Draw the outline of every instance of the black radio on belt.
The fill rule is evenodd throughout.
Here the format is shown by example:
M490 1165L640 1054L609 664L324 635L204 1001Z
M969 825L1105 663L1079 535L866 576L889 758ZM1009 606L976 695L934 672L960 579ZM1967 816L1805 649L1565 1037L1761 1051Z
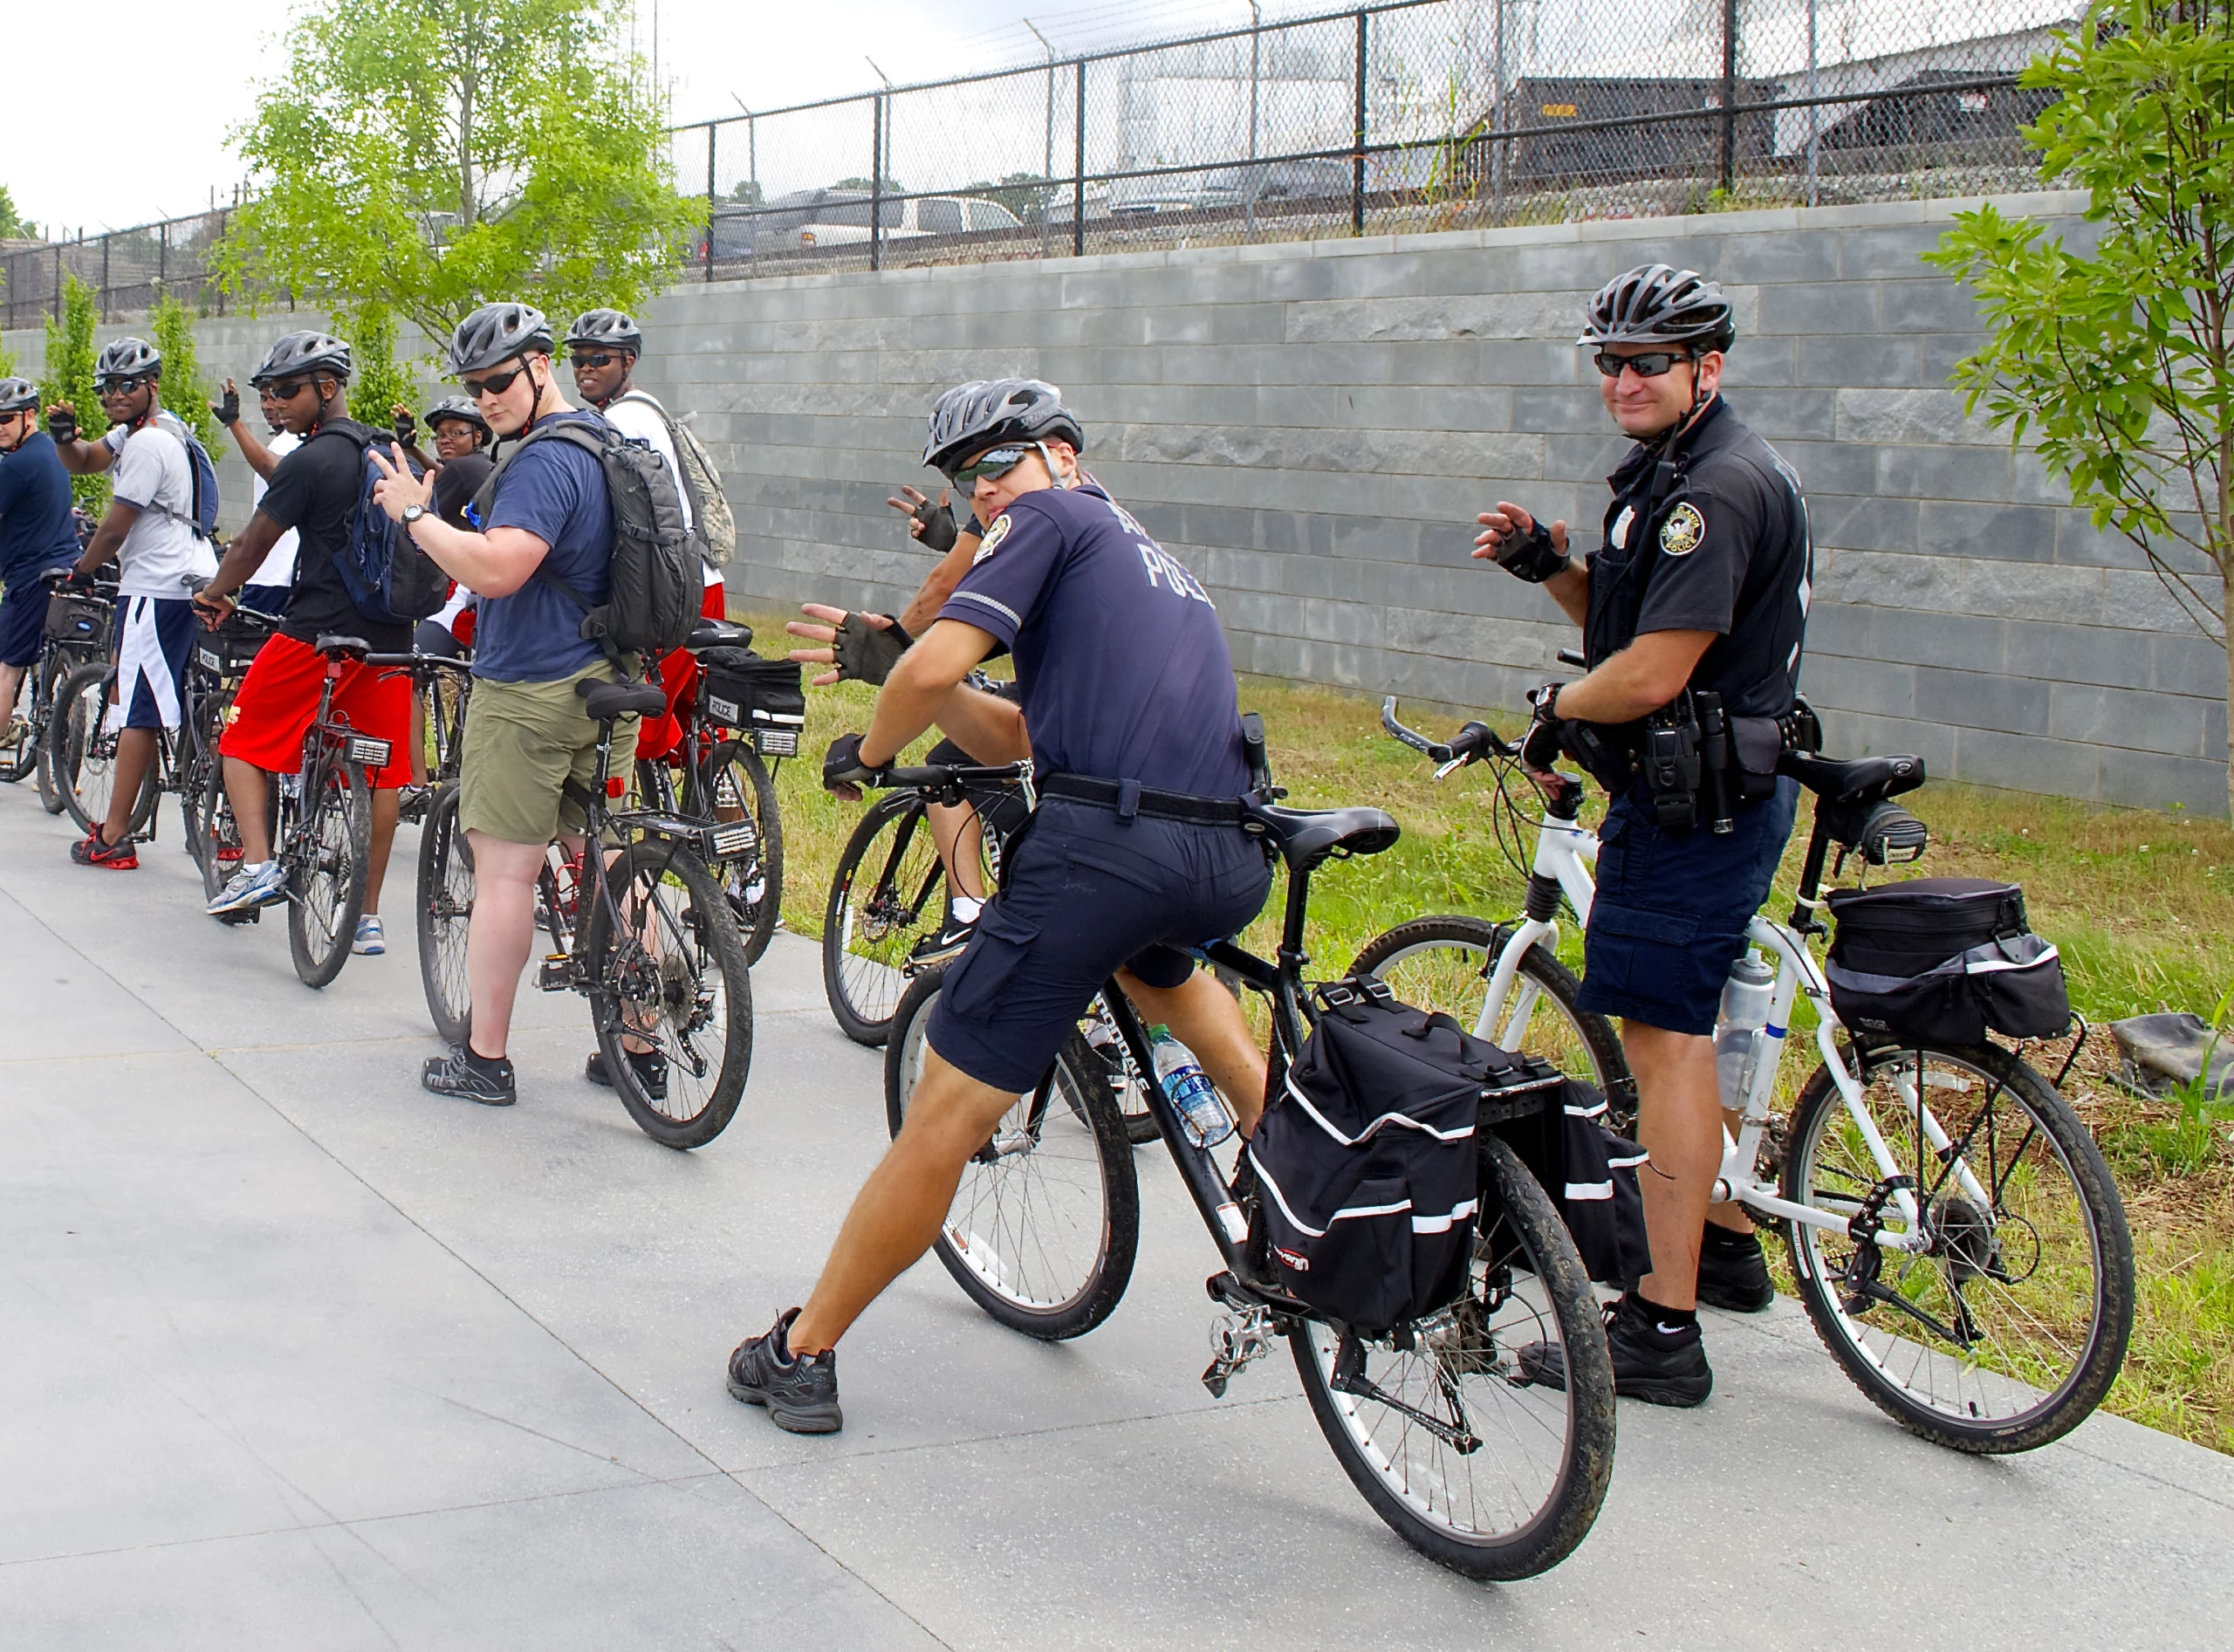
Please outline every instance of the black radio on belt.
M1648 716L1640 760L1643 774L1654 799L1658 825L1667 832L1689 832L1697 819L1697 798L1703 778L1700 726L1689 689Z

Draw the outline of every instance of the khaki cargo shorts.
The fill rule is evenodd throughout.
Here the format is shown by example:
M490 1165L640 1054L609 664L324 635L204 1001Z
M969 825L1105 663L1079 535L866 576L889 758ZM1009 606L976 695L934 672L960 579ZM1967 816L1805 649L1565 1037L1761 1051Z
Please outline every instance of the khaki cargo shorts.
M619 680L610 666L601 661L571 677L544 683L476 679L472 685L461 754L460 825L507 842L540 846L565 832L579 833L586 823L583 809L563 792L569 778L586 792L595 781L599 724L586 716L576 683ZM609 772L626 780L632 775L639 720L630 716L614 724Z

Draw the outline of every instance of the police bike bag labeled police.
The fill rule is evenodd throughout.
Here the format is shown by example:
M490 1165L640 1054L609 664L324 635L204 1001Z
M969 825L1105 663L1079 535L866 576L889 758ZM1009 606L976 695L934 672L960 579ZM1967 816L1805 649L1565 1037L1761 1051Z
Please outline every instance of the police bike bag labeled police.
M2018 1038L2052 1038L2066 1032L2072 1013L2057 948L2030 930L2021 888L1983 878L1915 879L1871 889L1833 890L1827 900L1836 926L1825 970L1834 1011L1849 1030L1936 1045L1970 1045L1983 1042L1989 1029Z
M1373 977L1321 985L1315 993L1321 1013L1247 1148L1262 1189L1261 1213L1267 1263L1281 1287L1328 1317L1360 1331L1381 1332L1428 1316L1466 1290L1479 1196L1478 1130L1488 1102L1511 1103L1491 1113L1540 1112L1564 1082L1556 1071L1469 1036L1452 1018L1401 1004Z
M790 661L765 659L745 648L717 646L698 652L708 709L715 722L752 736L756 749L766 756L796 756L806 711L799 665Z

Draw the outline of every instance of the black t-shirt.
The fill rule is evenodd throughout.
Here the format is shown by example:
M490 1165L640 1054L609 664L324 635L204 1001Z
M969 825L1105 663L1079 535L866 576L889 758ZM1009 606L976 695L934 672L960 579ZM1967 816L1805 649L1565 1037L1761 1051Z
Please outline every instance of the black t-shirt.
M1232 661L1216 611L1198 580L1096 485L1025 493L989 526L973 562L939 614L988 632L1013 650L1035 764L1039 771L1134 780L1153 789L1210 797L1237 798L1248 785Z
M1812 546L1806 508L1797 472L1717 400L1676 446L1673 476L1654 503L1660 454L1638 444L1608 480L1615 496L1606 517L1605 544L1591 559L1585 652L1593 668L1641 634L1674 629L1715 633L1688 686L1718 692L1729 716L1778 717L1792 709L1798 684L1812 572Z
M478 531L466 518L466 510L495 467L484 452L476 451L442 463L433 483L432 510L443 522L464 531Z
M341 433L326 429L313 435L280 460L257 510L283 529L293 528L299 534L292 589L281 632L305 643L328 634L358 636L379 652L402 651L410 647L411 626L373 623L355 607L333 559L347 549L353 515L362 490L364 463L360 446Z

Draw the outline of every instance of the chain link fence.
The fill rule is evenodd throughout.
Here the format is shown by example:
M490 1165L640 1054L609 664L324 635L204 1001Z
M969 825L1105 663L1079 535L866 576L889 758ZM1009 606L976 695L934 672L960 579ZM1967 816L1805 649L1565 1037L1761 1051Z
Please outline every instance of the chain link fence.
M6 329L33 326L61 313L66 278L72 276L94 292L102 320L150 308L165 291L192 310L223 314L226 298L210 265L230 223L232 209L221 209L68 241L0 245L0 310Z
M1386 3L1102 53L1049 57L1045 64L696 124L672 133L677 179L702 189L708 212L689 263L702 279L810 270L872 269L1167 247L2021 190L2039 187L2037 164L2018 134L2045 107L2045 95L2018 88L2016 72L2079 14L2073 0L1394 0Z

